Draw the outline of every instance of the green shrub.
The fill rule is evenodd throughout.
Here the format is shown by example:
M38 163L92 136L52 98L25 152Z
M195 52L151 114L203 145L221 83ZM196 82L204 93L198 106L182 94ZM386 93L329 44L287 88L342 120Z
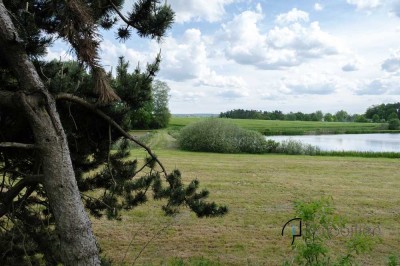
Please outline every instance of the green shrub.
M268 139L266 142L266 152L271 153L277 153L277 150L280 144L279 143L279 142L272 140Z
M185 150L194 151L228 153L264 153L269 151L274 147L273 143L266 141L263 135L256 131L246 130L239 127L226 121L218 119L208 119L188 125L181 130L178 138L178 142L181 149Z
M398 266L399 264L398 265L398 260L396 255L393 254L388 257L388 261L387 265L390 266Z
M321 151L316 154L316 155L321 156L328 156L349 157L356 157L375 158L400 158L400 152L380 152L360 151Z
M280 153L292 155L315 155L320 153L320 149L316 146L311 145L309 144L305 144L300 141L289 139L290 140L285 140L280 143L277 147L275 151L276 153Z
M292 247L295 254L291 259L284 261L283 265L304 265L311 266L334 265L340 266L357 265L357 260L361 254L365 254L371 251L374 246L380 242L380 238L365 232L349 231L348 226L346 231L346 224L343 218L336 214L332 198L321 198L320 200L308 201L299 201L295 202L295 206L296 217L301 219L303 228L301 238L297 240ZM341 254L334 254L330 248L332 246L328 243L335 237L334 231L339 232L347 232L349 238L343 242L343 246L347 249Z
M390 120L389 123L389 130L396 130L400 129L400 120L398 118L394 118Z

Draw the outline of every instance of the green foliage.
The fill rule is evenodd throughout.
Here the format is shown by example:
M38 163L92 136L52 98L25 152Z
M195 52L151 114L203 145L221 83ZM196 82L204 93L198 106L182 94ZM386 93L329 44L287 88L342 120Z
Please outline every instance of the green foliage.
M390 120L389 121L389 125L388 129L391 130L399 130L400 128L400 120L398 118L394 118Z
M154 63L147 66L147 73L142 73L138 65L133 73L128 73L129 62L125 61L124 57L120 57L117 69L117 76L112 82L115 89L118 93L128 104L123 106L127 109L126 112L129 112L129 119L130 129L155 129L167 127L171 115L168 106L169 93L170 89L166 83L157 80L153 82L153 77L151 73L157 72L160 61L159 56Z
M199 187L199 180L193 180L186 186L182 183L180 170L175 170L165 178L169 186L167 188L163 188L161 178L159 175L155 175L152 187L154 194L154 199L161 199L165 198L168 199L168 204L163 206L163 209L167 215L171 215L175 214L179 211L179 207L183 205L188 206L199 217L211 217L224 215L228 210L226 206L218 206L214 202L208 203L204 202L204 199L208 197L209 193L207 190L197 191Z
M292 112L285 114L281 111L277 110L270 112L266 111L250 110L237 109L229 111L220 113L219 117L222 118L250 119L269 120L276 120L299 121L319 121L332 122L336 121L343 122L347 122L354 121L357 117L357 115L350 115L346 112L342 110L337 112L334 116L332 114L328 113L324 115L322 111L319 110L315 112L311 113L306 113L298 112L294 113Z
M374 114L372 117L372 121L375 123L379 123L380 122L380 118L378 114Z
M267 139L266 142L266 147L267 147L265 151L265 152L270 153L278 153L278 149L280 145L280 143L276 141L269 139Z
M153 82L151 91L152 93L151 100L146 103L143 107L137 110L132 109L130 112L130 129L158 129L167 127L168 124L171 117L171 114L168 108L169 93L170 89L166 83L158 80Z
M346 111L342 110L341 110L337 112L336 111L335 118L336 116L336 121L340 122L344 122L349 121L349 115Z
M140 0L134 3L132 12L129 15L129 25L130 25L137 30L137 34L141 37L149 37L153 39L161 39L164 35L167 29L171 27L175 16L172 10L169 5L165 4L160 4L161 0ZM122 35L118 35L122 39L126 39L126 36ZM123 29L124 27L119 28Z
M355 115L355 117L354 122L361 123L367 123L368 121L368 119L363 115Z
M164 128L168 126L169 121L171 114L168 108L168 104L170 88L169 88L167 83L157 80L153 84L152 90L153 102L153 120L151 128Z
M263 153L273 148L274 143L267 143L263 136L258 132L242 129L237 126L220 119L207 119L190 125L189 125L181 130L179 136L178 141L180 146L183 150L208 152L229 153Z
M148 64L147 71L142 72L139 66L136 67L133 73L128 73L129 63L125 61L124 57L120 56L119 59L116 71L117 73L116 78L112 82L112 86L117 93L126 103L125 108L132 110L137 110L143 107L147 102L151 101L151 88L154 75L158 70L160 61L159 55L156 59L152 64Z
M349 157L355 157L374 158L400 158L400 152L374 152L364 151L366 152L358 151L320 151L315 155L322 156L328 156Z
M382 127L382 124L370 123L330 122L332 123L313 121L284 121L266 120L244 119L233 119L219 118L219 119L228 121L236 125L245 129L257 131L264 135L292 135L323 134L350 134L373 133L387 133L387 127ZM172 117L170 122L168 128L176 130L180 129L187 125L203 120L205 118L195 117Z
M388 117L387 121L388 120L389 121L393 119L398 119L399 117L397 113L396 112L392 112Z
M301 218L303 230L301 238L294 244L293 249L295 256L293 260L284 262L284 265L305 265L309 266L332 265L336 265L340 266L356 264L357 256L371 251L373 247L379 240L374 236L369 235L363 232L359 232L351 233L351 237L345 243L346 250L345 254L335 254L335 257L330 250L328 241L333 237L332 231L342 232L346 225L344 219L336 214L332 198L321 198L320 200L306 201L297 201L294 205L296 217Z
M387 266L397 266L399 265L398 261L398 257L397 256L392 254L392 256L391 254L388 258L388 261Z
M391 103L387 104L384 104L376 105L369 107L365 113L366 118L373 119L371 120L376 120L377 117L380 118L379 121L382 119L384 121L388 121L392 118L400 118L400 103Z
M332 122L336 121L336 117L334 116L330 113L326 113L324 116L324 121L327 122Z
M343 110L338 111L334 114L329 113L323 114L322 111L317 111L312 113L292 112L285 114L281 111L277 110L271 112L265 111L252 110L236 109L225 112L221 112L219 116L221 118L251 119L268 120L276 120L299 121L313 121L336 122L361 122L359 123L371 122L378 123L382 121L388 121L395 118L400 118L400 103L396 103L392 104L386 104L376 105L368 108L365 114L355 114L351 115Z
M300 141L290 139L280 142L279 144L275 150L276 153L280 153L292 155L315 155L320 153L320 149L317 147L309 144L305 144Z
M170 130L178 140L181 149L193 151L215 152L226 153L238 153L242 152L251 153L276 153L292 155L300 155L331 156L348 157L346 156L373 158L400 158L400 153L394 152L367 152L345 151L322 151L316 146L305 144L300 141L290 139L281 142L277 142L272 140L264 140L263 137L253 131L246 131L226 122L226 120L214 118L214 119L199 120L188 125L182 129L178 134L176 130Z
M129 128L132 129L148 129L152 128L152 124L154 119L154 117L152 113L153 109L153 104L150 100L141 108L136 110L132 108L129 112Z

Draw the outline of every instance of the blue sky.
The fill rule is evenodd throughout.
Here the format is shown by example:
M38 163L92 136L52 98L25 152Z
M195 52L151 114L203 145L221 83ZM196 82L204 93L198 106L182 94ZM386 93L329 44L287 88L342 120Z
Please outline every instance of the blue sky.
M336 0L322 1L266 0L262 1L242 0L167 0L176 13L176 22L161 43L136 37L124 43L116 41L114 32L102 32L103 38L101 49L102 63L107 71L116 64L119 56L124 56L130 61L132 68L139 63L143 66L152 60L158 51L162 50L162 63L158 79L166 81L171 89L170 108L173 113L217 113L237 108L264 110L272 110L312 112L318 110L333 112L343 109L353 113L362 113L368 107L374 104L400 101L400 0ZM70 58L67 46L57 42L49 51L48 58ZM124 11L128 11L134 1L125 1Z

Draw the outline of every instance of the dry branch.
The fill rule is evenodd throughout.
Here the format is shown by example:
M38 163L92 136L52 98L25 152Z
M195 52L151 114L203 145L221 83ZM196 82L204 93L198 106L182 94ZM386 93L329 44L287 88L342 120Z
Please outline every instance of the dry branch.
M33 149L37 147L33 144L16 143L14 142L1 142L0 144L0 148L14 148L29 149Z
M81 98L71 94L65 93L61 93L56 96L56 100L64 100L73 102L78 104L88 109L102 118L108 123L118 130L124 137L134 142L141 147L145 149L152 159L156 161L157 163L161 168L165 176L167 176L167 173L165 168L154 153L152 152L150 148L140 141L132 136L128 133L117 123L110 117L106 114L97 108L96 105L92 104Z

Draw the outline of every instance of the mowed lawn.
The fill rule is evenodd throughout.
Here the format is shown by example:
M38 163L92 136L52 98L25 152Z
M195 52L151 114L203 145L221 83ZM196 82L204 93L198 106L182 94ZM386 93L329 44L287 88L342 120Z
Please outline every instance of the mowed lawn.
M291 121L269 120L239 119L225 119L243 128L258 131L265 135L280 134L287 135L300 134L321 134L352 133L362 133L385 132L385 125L377 123L366 123L344 122L329 122L307 121ZM179 129L190 124L207 118L191 117L172 117L169 123L169 129Z
M381 229L376 231L382 240L371 253L362 257L360 265L385 265L389 254L400 254L400 180L398 159L382 159L265 155L195 153L164 149L156 152L169 171L177 168L182 171L185 182L196 178L201 181L201 186L210 190L210 200L229 206L229 212L225 217L200 219L185 209L175 218L165 217L160 208L163 202L156 202L152 200L146 204L123 214L122 221L109 221L104 218L99 220L93 219L95 232L104 254L118 265L131 265L143 247L147 246L136 261L138 265L146 264L150 265L171 264L174 258L181 258L185 261L193 261L200 258L204 261L218 262L224 265L281 265L285 258L290 259L293 255L290 245L291 240L290 236L281 237L282 226L290 219L294 217L293 204L294 200L305 200L318 199L322 196L332 196L338 213L347 218L349 226L367 226ZM332 242L332 250L339 251L344 248L343 242L350 237L333 237ZM136 150L131 155L140 159L145 154Z

